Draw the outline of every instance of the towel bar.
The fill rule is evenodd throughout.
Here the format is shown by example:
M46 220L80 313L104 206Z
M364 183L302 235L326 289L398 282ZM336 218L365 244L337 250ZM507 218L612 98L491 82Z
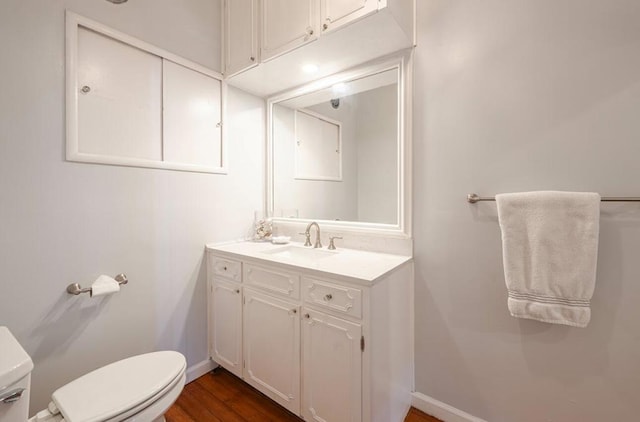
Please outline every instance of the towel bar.
M78 295L84 293L91 293L91 287L86 288L82 288L78 283L73 283L68 285L66 290L68 294ZM114 277L115 281L117 281L119 285L123 285L128 283L128 279L127 279L126 275L121 273Z
M600 201L607 202L640 202L640 197L602 197ZM472 193L467 195L467 202L474 204L481 201L495 201L495 197L481 197L474 193Z

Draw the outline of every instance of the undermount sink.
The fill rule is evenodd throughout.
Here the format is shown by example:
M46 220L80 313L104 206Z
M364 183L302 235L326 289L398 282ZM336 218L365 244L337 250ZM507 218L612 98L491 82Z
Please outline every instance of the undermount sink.
M314 248L296 246L292 245L287 246L260 252L269 255L275 258L283 259L293 261L298 261L307 263L311 263L334 256L339 252L334 251L330 251Z

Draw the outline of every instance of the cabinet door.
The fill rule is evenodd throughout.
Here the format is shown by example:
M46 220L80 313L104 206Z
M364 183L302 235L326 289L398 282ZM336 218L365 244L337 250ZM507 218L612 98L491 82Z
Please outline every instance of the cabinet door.
M335 421L361 422L362 361L361 340L362 329L360 325L305 308L303 312L302 324L303 340L303 393L302 415L306 421Z
M221 112L222 103L221 98L221 81L217 79L167 60L163 58L163 135L162 139L163 153L163 161L212 168L223 168L222 151Z
M269 0L262 3L262 26L261 49L261 60L264 61L291 50L317 38L319 30L319 0Z
M96 156L120 157L158 161L162 160L162 95L162 58L91 30L79 26L77 35L78 39L77 78L78 91L77 95L77 123L79 152Z
M226 77L247 69L258 63L258 0L225 0L223 12L224 22L223 44L224 54L224 73Z
M213 279L212 288L211 327L211 356L213 360L237 376L242 376L242 303L241 286L218 279Z
M321 0L321 15L322 31L327 32L374 12L378 9L378 0Z
M284 407L298 415L300 410L300 329L299 306L255 291L245 287L244 295L245 299L244 310L244 357L245 361L244 380Z

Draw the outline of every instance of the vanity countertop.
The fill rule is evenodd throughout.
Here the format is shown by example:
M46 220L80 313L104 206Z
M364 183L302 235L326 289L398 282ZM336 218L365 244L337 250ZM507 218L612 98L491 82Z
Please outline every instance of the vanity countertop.
M308 272L321 276L337 277L352 282L368 285L372 285L384 276L412 260L411 256L405 256L340 248L334 251L305 247L300 243L292 242L285 245L262 242L241 242L218 244L207 244L206 249L220 255L241 260L261 261L266 264L273 263L286 266L292 269Z

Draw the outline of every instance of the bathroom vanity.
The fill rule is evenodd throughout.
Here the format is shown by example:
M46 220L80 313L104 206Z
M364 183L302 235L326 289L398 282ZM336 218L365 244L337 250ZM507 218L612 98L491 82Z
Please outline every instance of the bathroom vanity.
M221 245L207 245L207 259L209 302L209 352L213 360L292 412L309 421L372 421L389 422L402 421L410 406L410 394L413 388L413 267L412 257L344 249L334 251L304 247L300 244L278 245L255 242L241 242Z

